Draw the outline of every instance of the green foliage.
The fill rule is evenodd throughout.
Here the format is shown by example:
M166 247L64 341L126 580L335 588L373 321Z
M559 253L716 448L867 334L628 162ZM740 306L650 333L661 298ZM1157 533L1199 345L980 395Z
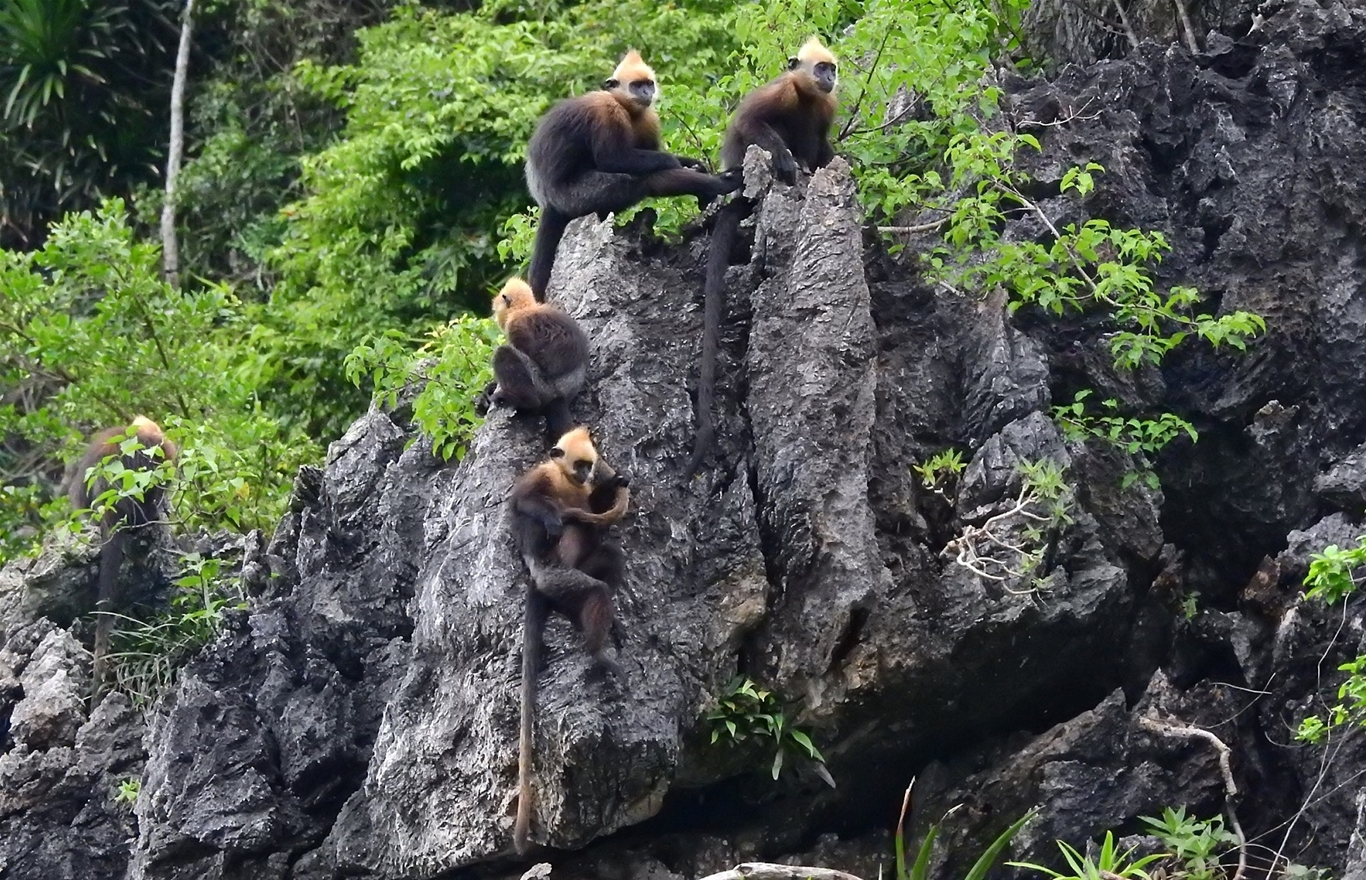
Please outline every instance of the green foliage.
M896 866L896 880L927 880L930 859L939 828L938 824L931 824L918 850L914 864L908 869L906 865L904 833L904 820L907 803L903 805L902 816L898 823L894 839ZM964 876L963 880L982 880L1005 848L1024 825L1035 816L1036 811L1031 810L1004 830L982 853Z
M176 672L220 631L226 611L244 609L246 605L237 583L221 574L221 561L191 553L182 558L182 574L173 582L169 608L158 612L146 621L118 614L111 636L111 651L107 658L114 689L127 693L137 705L149 705L167 687L173 683Z
M751 740L766 742L775 750L770 770L774 780L778 779L788 754L811 761L812 769L829 785L835 788L835 783L825 767L823 756L815 746L808 733L792 723L783 709L782 702L773 692L759 687L749 678L737 676L727 686L725 691L705 717L712 730L711 742L715 744L722 739L733 745Z
M1120 414L1118 401L1111 399L1102 400L1103 416L1088 412L1085 401L1093 393L1089 388L1077 392L1072 403L1053 407L1053 417L1070 441L1084 441L1090 438L1098 438L1131 455L1155 455L1169 443L1184 433L1193 442L1198 441L1198 435L1193 425L1173 413L1160 413L1154 418L1126 417ZM1158 476L1148 467L1141 471L1126 474L1122 482L1125 489L1140 478L1153 489L1159 488Z
M1057 841L1070 873L1060 872L1038 864L1023 862L1006 862L1011 866L1025 868L1045 874L1054 880L1113 880L1117 877L1126 880L1150 880L1150 876L1143 868L1166 857L1166 853L1151 854L1131 861L1136 846L1122 852L1117 850L1112 831L1107 831L1096 858L1083 854L1065 842Z
M1225 829L1222 817L1215 816L1207 820L1200 820L1187 816L1184 806L1175 810L1165 807L1161 817L1141 817L1150 832L1172 850L1175 857L1181 864L1180 875L1186 880L1220 880L1226 875L1219 861L1220 854L1240 844L1237 836Z
M1020 585L1006 588L1011 593L1033 594L1041 585L1035 572L1060 530L1073 521L1070 512L1074 494L1060 464L1046 460L1020 462L1018 468L1021 478L1019 490L1007 508L978 524L966 524L960 536L947 543L945 550L953 554L955 563L986 580Z
M1200 295L1192 288L1175 286L1164 292L1156 287L1152 270L1170 248L1161 233L1117 229L1099 217L1058 227L1040 204L1023 193L1030 177L1016 165L1016 153L1023 147L1041 149L1036 139L1026 134L972 132L954 136L947 154L949 184L926 201L945 216L945 244L929 260L936 274L947 283L969 291L1006 290L1011 311L1027 305L1057 316L1101 308L1115 328L1108 338L1116 366L1131 370L1144 363L1159 364L1167 352L1194 334L1216 348L1224 345L1243 351L1249 341L1266 330L1261 317L1241 311L1216 317L1199 311ZM1049 231L1045 241L1016 240L1005 236L1006 212L1029 215ZM1081 199L1091 191L1099 166L1093 163L1066 173L1060 184L1061 195ZM926 176L936 186L942 181Z
M463 457L465 446L483 420L474 412L474 401L481 390L493 377L491 366L492 354L501 333L493 320L464 316L430 332L426 341L413 353L406 337L394 331L368 338L347 357L345 367L348 379L358 385L369 379L374 389L375 399L394 409L405 391L421 386L412 399L413 421L432 442L433 453L444 460Z
M172 289L159 278L157 247L136 240L124 219L122 203L114 199L95 213L72 214L52 229L42 249L30 253L0 252L0 344L0 386L12 390L0 412L0 485L20 504L0 510L0 532L23 536L2 548L7 557L35 538L35 527L56 521L68 511L54 499L50 479L33 462L76 459L95 429L127 423L141 413L157 421L182 451L172 487L179 518L188 525L270 528L281 513L295 469L318 455L318 446L296 432L290 433L260 408L255 381L262 354L244 346L244 316L238 302L225 288L213 286L185 294ZM154 478L114 472L117 491L141 491L137 481Z
M1357 591L1366 570L1366 536L1362 536L1355 547L1344 549L1332 544L1312 556L1304 583L1307 599L1318 600L1331 605L1345 600ZM1337 688L1337 702L1328 708L1326 717L1311 715L1302 720L1296 732L1296 739L1313 744L1321 743L1334 728L1347 724L1366 727L1366 654L1337 667L1338 671L1347 673L1347 677Z
M92 206L101 193L127 193L130 181L153 177L158 145L164 136L165 89L169 81L168 39L173 32L166 17L178 5L168 0L10 0L0 5L0 162L0 241L8 245L27 244L39 239L45 222L67 208Z
M124 803L131 806L135 804L140 794L140 780L134 776L120 781L112 799L117 803Z
M920 476L924 487L941 493L948 484L958 478L967 465L958 450L950 448L935 454L920 465L913 466L913 470Z

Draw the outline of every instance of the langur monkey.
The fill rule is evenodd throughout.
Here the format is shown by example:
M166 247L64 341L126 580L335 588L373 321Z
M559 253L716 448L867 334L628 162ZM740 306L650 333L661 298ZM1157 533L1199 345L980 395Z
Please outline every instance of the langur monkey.
M94 644L94 684L97 693L103 682L112 624L112 612L117 603L117 579L131 530L145 527L161 520L165 495L165 488L159 482L146 488L140 497L119 497L102 515L99 522L101 543L96 608L98 614ZM174 460L178 450L154 421L138 415L129 426L106 429L96 434L76 466L68 491L69 499L76 510L85 510L111 487L104 476L90 476L90 470L107 459L118 458L125 469L132 471L154 471L163 463ZM130 440L136 440L136 448L124 451Z
M513 838L518 853L528 851L533 802L532 780L534 711L542 624L547 608L565 615L582 631L587 648L597 666L620 676L620 668L606 653L606 642L613 629L612 591L621 584L624 559L619 546L607 539L607 529L625 514L629 501L628 480L599 457L586 428L576 427L562 436L545 461L534 466L518 480L512 492L513 529L517 544L532 576L526 597L522 667L518 805Z
M829 135L837 105L835 91L838 80L836 59L814 35L802 46L797 56L789 59L788 71L746 96L734 113L723 140L722 165L725 174L742 169L747 148L754 143L771 155L775 174L786 183L795 183L798 165L813 171L828 164L835 157ZM738 196L719 212L710 243L704 291L704 321L699 372L694 448L685 475L694 475L714 440L713 406L716 364L726 272L742 220L752 211L752 203Z
M514 277L505 284L493 303L494 317L506 336L507 344L497 347L493 357L494 382L489 384L476 406L481 413L493 405L509 405L517 409L542 414L545 419L548 442L554 442L574 426L568 403L584 386L589 354L589 340L575 320L560 308L537 301L530 287L520 278Z
M659 118L653 107L658 95L654 73L634 49L625 55L602 89L559 102L540 119L527 146L526 175L529 190L541 210L527 278L537 300L544 301L557 247L570 220L595 213L601 218L653 196L696 196L701 204L739 188L738 176L715 176L703 171L701 162L661 151Z

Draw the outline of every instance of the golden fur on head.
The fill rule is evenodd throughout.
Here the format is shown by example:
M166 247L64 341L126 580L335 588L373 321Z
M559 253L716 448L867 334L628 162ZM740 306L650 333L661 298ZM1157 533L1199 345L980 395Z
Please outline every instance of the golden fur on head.
M595 462L598 456L587 427L579 426L567 432L559 438L555 448L560 451L560 456L563 462L571 465L577 461Z
M519 310L536 306L537 302L529 285L520 276L514 276L508 280L500 291L495 297L493 304L493 313L496 321L501 329L506 329L506 324L511 314Z
M604 89L626 108L634 116L650 109L660 96L654 72L644 61L637 50L631 50L621 60L610 78L604 84Z
M614 71L611 78L623 84L644 80L655 82L656 78L653 70L644 62L642 57L637 50L630 50L621 60Z
M811 36L802 46L797 56L798 60L805 66L811 67L818 63L825 63L836 64L836 57L828 50L817 36Z

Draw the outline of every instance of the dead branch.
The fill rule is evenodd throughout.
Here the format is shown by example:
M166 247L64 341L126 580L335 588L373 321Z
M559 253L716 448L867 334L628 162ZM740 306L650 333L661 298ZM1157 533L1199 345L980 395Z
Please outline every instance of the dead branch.
M1187 47L1191 53L1196 54L1200 51L1192 24L1183 0L1173 0L1180 20L1181 29L1184 33Z
M1247 864L1246 838L1233 808L1238 791L1231 769L1231 749L1218 737L1210 731L1186 725L1176 725L1141 715L1138 720L1141 727L1153 733L1171 738L1196 738L1208 742L1217 752L1225 789L1225 805L1230 827L1238 841L1238 866L1231 880L1243 880Z
M857 876L836 870L822 868L764 863L743 863L730 870L705 877L701 880L862 880Z
M1127 17L1127 15L1119 0L1112 0L1114 6L1118 14L1125 33L1132 49L1137 49L1139 44L1136 36Z

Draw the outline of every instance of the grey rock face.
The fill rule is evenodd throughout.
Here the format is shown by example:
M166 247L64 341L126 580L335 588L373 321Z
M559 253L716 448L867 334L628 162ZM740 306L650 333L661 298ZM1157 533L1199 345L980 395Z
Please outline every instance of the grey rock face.
M573 406L609 462L632 476L633 510L615 529L630 562L619 596L622 679L595 675L570 623L551 617L539 679L533 836L558 878L699 876L744 859L792 856L875 874L909 778L918 776L913 837L957 803L934 874L955 877L1010 820L1039 804L1012 854L1051 861L1056 836L1075 844L1177 804L1204 818L1228 810L1217 755L1206 742L1163 733L1153 722L1211 729L1232 749L1242 825L1335 872L1361 871L1360 732L1344 737L1326 774L1319 751L1289 743L1289 734L1362 647L1362 603L1329 610L1298 598L1308 560L1326 544L1352 545L1361 531L1360 451L1366 443L1362 253L1366 86L1358 65L1366 18L1352 3L1290 0L1249 39L1202 37L1202 55L1144 45L1127 61L1064 70L1052 81L1007 78L1003 123L1039 133L1045 150L1030 158L1044 208L1065 223L1080 218L1076 204L1047 194L1078 156L1106 165L1085 210L1118 223L1160 229L1174 245L1157 278L1201 287L1208 310L1253 309L1271 328L1244 356L1190 345L1158 369L1116 373L1094 315L1056 320L947 292L869 243L843 160L788 188L748 161L748 259L730 268L721 342L715 453L691 482L681 476L690 448L705 238L670 247L584 219L563 241L550 291L593 340L590 382ZM0 656L0 863L15 876L126 876L142 878L520 877L527 865L511 861L522 612L528 576L507 532L509 486L543 454L540 423L493 412L461 463L435 462L398 414L369 413L296 481L292 508L267 546L252 545L243 564L253 601L142 722L109 699L87 720L80 700L86 659L71 638L46 621L10 628ZM784 696L788 722L812 733L840 787L831 791L794 755L774 783L771 745L713 746L703 715L737 672ZM1202 431L1147 462L1101 444L1067 443L1049 411L1085 386L1138 411L1176 410ZM1035 527L1025 469L1043 461L1063 470L1065 514ZM950 448L963 454L962 475L928 486L913 467ZM143 779L134 817L106 793L128 774ZM1161 477L1161 492L1124 477L1151 465ZM1011 219L1007 236L1038 236L1039 228Z

